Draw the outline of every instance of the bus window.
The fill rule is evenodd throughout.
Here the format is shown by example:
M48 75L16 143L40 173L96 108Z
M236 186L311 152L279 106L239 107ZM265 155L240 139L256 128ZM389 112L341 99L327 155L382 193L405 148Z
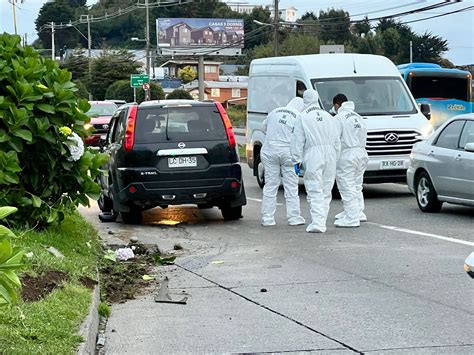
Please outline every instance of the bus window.
M465 101L469 101L468 78L452 77L426 76L415 76L411 80L411 91L415 99L421 98L444 99L455 99Z

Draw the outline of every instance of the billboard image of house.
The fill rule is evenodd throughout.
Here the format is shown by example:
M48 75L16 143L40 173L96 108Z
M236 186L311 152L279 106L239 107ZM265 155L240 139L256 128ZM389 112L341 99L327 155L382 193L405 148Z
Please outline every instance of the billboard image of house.
M157 30L158 46L163 47L180 48L191 47L228 46L239 48L243 48L244 44L244 23L242 19L210 19L188 18L160 18L156 20L157 22Z

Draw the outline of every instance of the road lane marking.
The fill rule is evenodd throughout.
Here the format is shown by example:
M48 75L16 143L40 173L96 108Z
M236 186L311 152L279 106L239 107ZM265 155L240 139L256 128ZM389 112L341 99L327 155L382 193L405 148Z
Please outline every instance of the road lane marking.
M474 247L474 242L471 242L459 239L428 233L412 230L393 226L389 226L371 222L366 223L370 224L386 229L400 232L410 234L422 236L429 237L454 243L456 243Z
M262 199L253 198L247 197L247 200L249 200L257 202L262 203ZM283 204L282 203L278 203L275 205L279 206L283 206Z

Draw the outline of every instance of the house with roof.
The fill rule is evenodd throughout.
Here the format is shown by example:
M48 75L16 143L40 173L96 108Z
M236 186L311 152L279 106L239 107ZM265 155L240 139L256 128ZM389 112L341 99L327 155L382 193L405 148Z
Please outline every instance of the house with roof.
M214 43L217 44L226 44L227 42L227 32L224 30L216 30L218 31L214 31Z
M198 72L198 60L176 60L172 59L174 60L169 60L159 67L168 68L168 74L170 78L177 78L179 70L189 65L194 71ZM220 66L221 62L208 61L204 61L204 80L217 81L219 80L219 76Z
M187 24L183 22L178 23L173 25L165 29L165 35L164 42L168 43L172 46L189 46L191 43L191 36L192 28Z
M191 31L191 35L192 43L195 44L206 44L204 45L214 44L214 31L211 27L207 26L202 28L194 29Z
M226 107L237 104L246 104L247 100L248 81L204 81L204 99L207 100L211 99L220 102ZM188 91L194 99L199 99L199 90L197 81L192 82L184 85L184 89Z

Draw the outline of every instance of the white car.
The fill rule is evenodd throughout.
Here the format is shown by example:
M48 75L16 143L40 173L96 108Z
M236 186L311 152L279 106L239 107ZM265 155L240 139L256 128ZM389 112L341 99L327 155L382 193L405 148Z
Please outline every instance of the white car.
M456 116L446 122L428 139L414 145L410 158L407 174L407 180L410 191L415 194L420 209L424 212L440 212L443 202L463 205L474 206L474 113Z

